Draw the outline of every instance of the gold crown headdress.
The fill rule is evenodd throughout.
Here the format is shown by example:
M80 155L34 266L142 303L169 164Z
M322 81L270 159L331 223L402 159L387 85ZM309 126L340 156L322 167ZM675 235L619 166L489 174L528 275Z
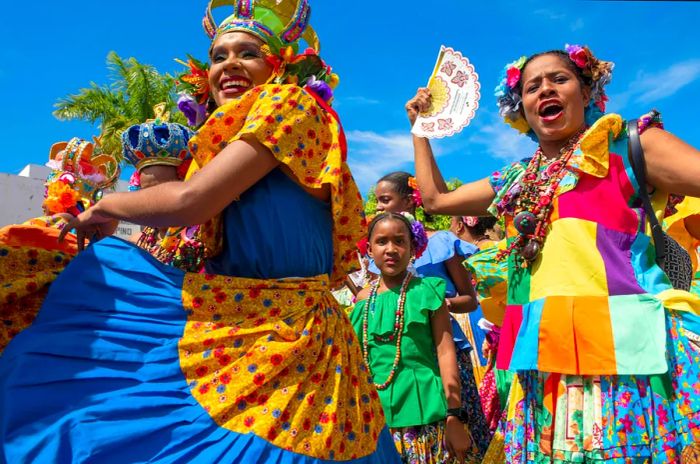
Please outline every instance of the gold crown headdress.
M118 162L114 156L96 151L96 144L78 138L74 138L67 142L55 143L50 150L48 166L54 171L47 177L45 197L43 206L47 215L67 212L76 215L93 205L101 199L103 189L112 187L116 182L120 172Z
M213 40L225 33L236 31L242 31L250 33L258 37L266 43L275 42L275 45L284 46L296 45L302 37L307 44L317 52L320 52L320 42L314 30L309 24L311 11L308 0L211 0L208 5L203 22L204 29L209 37ZM226 5L233 6L233 14L217 25L212 14L212 10Z

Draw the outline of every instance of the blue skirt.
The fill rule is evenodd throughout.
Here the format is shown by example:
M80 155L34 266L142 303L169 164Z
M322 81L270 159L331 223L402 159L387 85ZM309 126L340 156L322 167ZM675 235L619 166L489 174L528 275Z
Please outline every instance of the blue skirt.
M322 282L284 283L187 273L163 265L142 250L122 240L109 238L78 255L54 282L34 323L13 339L0 358L0 462L15 463L258 462L319 464L340 461L352 463L396 463L400 462L361 359L360 351L346 315L332 306L332 298ZM251 308L271 310L265 322L250 317ZM285 335L276 339L275 327ZM302 309L298 303L300 298L308 304ZM251 372L251 365L260 366L258 372ZM322 398L322 391L336 392Z

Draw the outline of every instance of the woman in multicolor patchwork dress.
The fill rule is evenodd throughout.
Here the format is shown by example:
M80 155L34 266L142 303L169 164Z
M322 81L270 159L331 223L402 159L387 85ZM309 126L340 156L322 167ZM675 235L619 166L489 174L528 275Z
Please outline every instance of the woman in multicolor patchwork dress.
M490 178L467 184L448 193L426 139L414 137L417 176L426 209L433 213L480 216L486 213L505 217L508 245L499 258L508 260L508 299L496 366L516 372L502 424L506 463L543 462L567 463L580 462L646 463L693 462L700 442L700 357L689 347L686 322L699 320L700 300L691 293L675 290L657 263L639 196L640 189L651 187L638 184L628 157L628 135L623 119L617 114L604 114L605 88L611 77L612 63L599 60L586 47L570 46L522 58L508 65L497 94L500 109L508 124L538 140L539 148L532 157L512 164ZM669 193L700 196L700 152L662 129L657 113L638 120L655 207L662 215ZM406 106L411 120L430 103L429 90L423 88Z
M202 224L202 237L207 251L206 274L188 273L160 262L133 244L114 238L105 239L78 255L53 284L35 323L12 341L0 359L0 462L173 462L378 463L400 462L350 322L328 291L352 269L355 243L365 227L360 196L345 160L345 141L339 120L324 98L330 98L330 69L319 59L317 38L308 24L308 2L233 1L234 13L217 27L209 10L204 23L212 41L207 84L216 109L189 144L199 170L187 180L105 197L103 207L82 214L68 225L82 234L96 226L123 219L154 227ZM301 36L312 47L302 55L295 55ZM212 1L210 8L226 2Z

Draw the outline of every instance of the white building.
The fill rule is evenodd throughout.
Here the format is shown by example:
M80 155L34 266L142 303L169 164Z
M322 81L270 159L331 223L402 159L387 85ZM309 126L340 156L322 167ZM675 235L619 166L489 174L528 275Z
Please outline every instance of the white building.
M12 224L20 224L31 218L43 215L42 206L45 187L44 183L51 171L47 166L34 164L29 164L17 175L0 173L0 227ZM133 224L122 222L115 235L126 238L139 232L139 227ZM128 183L121 180L116 185L116 191L128 191Z

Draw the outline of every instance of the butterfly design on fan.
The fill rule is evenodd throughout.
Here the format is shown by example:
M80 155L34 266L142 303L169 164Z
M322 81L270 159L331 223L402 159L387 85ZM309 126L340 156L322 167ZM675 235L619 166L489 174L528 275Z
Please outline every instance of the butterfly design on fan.
M444 63L440 70L442 72L451 77L457 65L453 62L449 61Z
M461 88L469 81L469 77L463 72L461 71L457 71L457 73L455 77L451 80L451 82L457 85Z
M434 130L435 124L434 122L426 123L425 122L421 124L422 129L429 132L433 132Z
M453 123L452 118L449 118L445 119L438 119L438 129L441 130L451 130L453 127Z

